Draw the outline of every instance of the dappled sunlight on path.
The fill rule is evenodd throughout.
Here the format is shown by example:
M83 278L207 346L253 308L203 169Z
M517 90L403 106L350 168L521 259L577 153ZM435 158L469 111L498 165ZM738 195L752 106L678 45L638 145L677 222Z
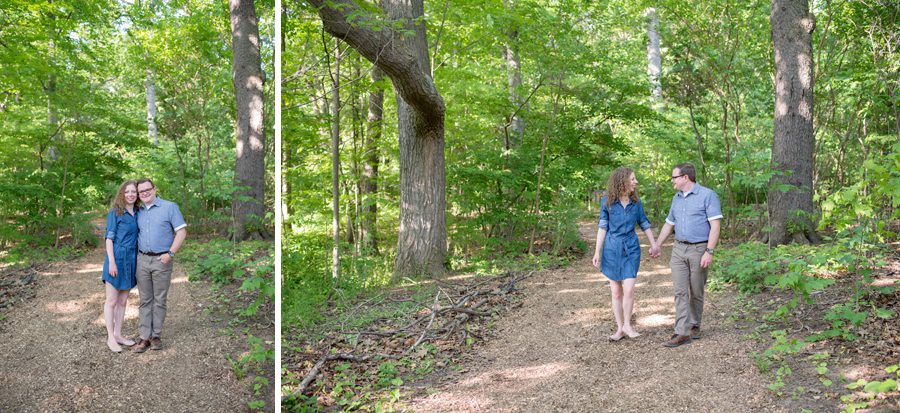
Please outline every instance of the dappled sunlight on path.
M219 334L202 315L207 293L204 286L191 285L180 266L176 265L168 300L168 312L163 332L163 349L136 354L126 349L121 353L113 353L106 346L106 326L103 315L104 285L101 280L103 249L98 249L76 260L54 264L38 274L35 297L16 305L0 323L0 390L0 412L19 411L244 411L249 393L235 378L222 353L235 347L234 338ZM125 338L136 338L139 296L136 288L130 291L122 333Z
M633 325L643 336L609 343L608 336L616 330L611 310L609 282L590 263L590 254L566 268L537 273L522 285L523 305L497 322L493 336L465 356L459 373L451 371L437 372L419 384L418 395L410 404L418 412L517 412L562 411L576 412L623 411L685 412L704 411L773 411L763 380L746 354L751 345L727 327L724 313L716 307L716 295L708 293L703 329L704 337L688 345L672 349L660 346L671 335L675 317L668 258L672 244L664 246L663 258L653 260L646 255L647 241L641 233L644 255L636 285ZM581 230L592 253L595 231L591 223Z

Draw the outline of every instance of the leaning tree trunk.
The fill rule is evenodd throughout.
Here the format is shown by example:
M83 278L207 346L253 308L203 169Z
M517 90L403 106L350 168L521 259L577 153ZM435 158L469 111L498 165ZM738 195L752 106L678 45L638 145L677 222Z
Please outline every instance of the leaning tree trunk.
M423 19L424 9L422 0L384 0L384 8L389 19L404 19L409 36L390 30L373 31L368 23L376 18L349 0L308 0L316 8L326 31L346 42L367 59L377 65L392 80L397 96L399 125L400 169L400 221L394 279L422 274L437 275L444 273L447 253L445 200L444 127L445 106L431 77Z
M371 72L373 84L372 89L369 93L367 121L366 128L363 159L364 164L361 179L361 186L362 210L360 216L360 225L361 231L360 235L362 249L378 255L377 234L377 183L379 160L378 143L381 138L383 118L384 89L380 83L384 73L376 67Z
M233 76L236 105L236 134L235 191L232 205L234 218L233 225L234 239L239 241L251 238L270 238L263 223L265 212L264 201L265 179L265 143L263 113L263 100L264 78L261 66L258 23L253 0L229 0L233 46Z
M774 134L771 163L774 174L769 183L768 206L771 229L768 238L769 245L774 246L794 241L804 243L820 241L815 231L815 207L813 203L812 173L814 164L813 107L813 71L811 34L815 27L814 16L809 12L807 0L771 0L771 26L775 60L775 95Z
M439 119L430 119L412 106L402 94L396 92L400 159L400 197L401 205L397 255L395 265L395 279L423 274L439 275L444 272L447 252L445 206L445 181L443 109ZM389 20L405 20L405 29L414 33L410 36L394 31L392 41L396 47L408 50L424 77L431 73L425 30L423 0L383 0L383 7Z

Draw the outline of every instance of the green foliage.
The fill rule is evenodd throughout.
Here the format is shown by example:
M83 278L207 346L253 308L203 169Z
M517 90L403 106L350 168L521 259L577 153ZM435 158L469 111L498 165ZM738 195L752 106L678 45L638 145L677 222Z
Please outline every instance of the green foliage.
M230 36L228 9L220 4L190 0L179 2L122 2L87 0L40 3L16 0L4 3L0 21L0 121L3 125L0 137L0 249L18 251L49 251L66 245L77 248L96 245L91 220L103 215L121 181L146 176L153 178L162 197L178 202L193 233L225 233L229 224L234 175L234 102L231 67ZM156 92L158 143L151 142L148 133L145 83L150 73ZM263 8L260 21L263 28L271 28L271 12ZM263 41L260 52L271 58L272 43Z
M868 381L864 379L859 379L852 383L847 384L846 388L852 390L857 390L856 394L849 394L841 396L841 400L844 404L845 408L842 412L852 413L861 408L869 407L877 398L881 398L884 393L895 392L900 391L898 384L900 380L900 364L894 364L886 367L884 370L888 377L883 380L878 380Z

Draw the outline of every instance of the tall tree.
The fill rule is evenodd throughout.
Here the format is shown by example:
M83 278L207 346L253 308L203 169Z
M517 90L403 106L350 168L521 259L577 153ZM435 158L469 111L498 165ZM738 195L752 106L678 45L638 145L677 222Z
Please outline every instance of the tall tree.
M369 249L376 253L378 252L377 237L377 208L376 196L378 188L377 181L378 176L379 156L378 143L381 138L383 118L384 89L381 84L383 73L378 67L374 67L371 72L373 87L369 94L368 103L368 109L363 158L364 163L360 186L362 201L362 210L360 216L360 236L363 249Z
M662 108L662 86L660 81L661 67L661 54L660 49L659 22L656 8L651 7L645 11L645 15L648 25L647 31L648 39L647 55L648 61L648 71L651 87L651 95L654 107L660 112Z
M350 0L310 0L311 4L316 8L326 31L347 43L367 59L377 65L392 81L396 91L400 155L400 220L394 279L422 274L438 275L445 272L444 264L447 257L444 144L444 122L445 106L432 78L425 34L423 0L385 0L383 6L388 18L402 22L404 31L385 29L376 30L369 26L377 19Z
M237 188L232 201L233 215L233 235L235 240L243 240L251 238L269 238L262 221L265 213L264 202L265 178L265 141L263 115L263 97L264 77L261 67L258 21L253 0L229 0L233 53L233 77L237 112L235 133L236 139L235 184Z
M158 130L156 123L157 112L156 91L152 69L148 68L146 71L145 87L146 95L146 110L147 114L148 136L153 145L159 145Z
M340 168L340 113L341 109L340 96L340 69L342 58L340 47L340 43L338 39L334 39L334 53L335 60L334 71L332 75L331 118L332 167L331 171L332 179L332 229L333 237L332 260L332 275L336 280L340 275L340 186L339 182Z
M768 236L769 246L775 246L793 241L804 243L820 241L815 229L812 177L814 164L813 105L813 67L811 35L815 27L814 16L809 12L807 0L772 0L770 21L775 61L775 95L774 136L772 148L771 164L774 174L769 182L768 203L771 231Z

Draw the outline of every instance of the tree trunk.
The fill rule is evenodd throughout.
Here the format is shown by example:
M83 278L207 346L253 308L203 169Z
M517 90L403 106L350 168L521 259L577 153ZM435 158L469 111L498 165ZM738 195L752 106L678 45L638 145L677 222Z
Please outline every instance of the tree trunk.
M332 275L334 279L338 279L340 275L340 188L339 180L340 170L340 111L341 107L340 98L340 67L342 58L339 39L334 38L334 45L335 60L334 71L332 75L331 122L332 166L332 184L333 234Z
M555 123L558 110L562 86L562 78L558 79L557 87L549 123L543 137L539 161L539 168L537 176L535 197L534 206L534 214L537 220L532 227L531 235L529 240L528 249L528 255L532 254L537 229L540 224L541 219L540 202L540 198L542 179L545 164L546 152L550 136L554 133Z
M145 82L146 98L147 121L148 129L148 136L152 144L155 146L159 144L158 135L158 129L156 123L157 112L156 93L155 84L153 78L153 74L152 70L148 68L146 71L146 78Z
M445 207L444 125L442 104L440 119L429 119L409 103L406 97L398 91L395 95L397 103L400 162L400 195L401 205L397 255L395 266L395 280L405 277L426 274L433 276L444 274L447 251ZM384 0L383 5L389 20L405 20L405 30L414 32L412 36L393 32L393 44L409 51L425 77L431 72L424 23L424 5L422 0Z
M236 146L235 183L236 189L232 203L234 217L233 228L235 240L239 241L251 238L269 239L263 221L265 213L264 201L265 181L265 145L263 103L264 77L261 67L258 24L253 0L229 0L233 46L233 71L236 106Z
M813 14L809 13L807 0L772 0L770 17L775 61L775 93L774 134L771 164L774 174L769 183L768 204L771 229L768 242L771 247L793 241L805 243L820 241L815 231L815 207L813 203L812 171L814 167L813 104L813 75L811 34L815 26Z
M423 18L424 12L423 0L385 0L384 8L389 19L403 19L408 35L390 30L373 31L365 22L375 18L362 10L352 0L309 0L317 9L326 31L349 44L368 60L376 64L392 81L396 90L399 122L400 172L400 220L394 280L424 274L435 276L444 273L447 253L446 226L444 143L444 122L445 106L431 77ZM353 22L348 22L348 16L352 16Z
M514 27L507 30L507 43L504 47L504 56L507 66L507 80L509 92L509 97L513 107L514 113L509 122L512 132L512 137L507 131L506 138L506 145L507 154L510 149L518 148L522 141L525 129L525 121L519 114L520 112L519 107L525 104L524 99L520 96L518 91L522 83L521 66L517 52L518 38L518 30ZM505 7L510 14L513 14L515 6L512 0L504 0L503 2Z
M59 159L59 152L57 146L57 142L62 140L62 127L59 118L55 101L57 89L56 84L56 78L55 74L50 74L45 89L47 96L48 133L48 144L47 148L48 160L52 163Z
M661 63L660 40L658 28L659 23L656 9L651 7L646 10L645 16L648 20L648 45L647 49L648 67L648 72L651 88L651 99L654 109L661 112L663 107L662 103L662 88L660 79L661 71Z
M362 251L369 250L378 255L376 223L377 225L377 204L376 200L379 159L378 144L381 138L383 117L384 90L381 84L383 74L381 70L376 67L371 72L373 87L369 94L366 132L365 137L363 159L363 169L361 179L361 189L362 207L360 219L361 231L360 235Z

